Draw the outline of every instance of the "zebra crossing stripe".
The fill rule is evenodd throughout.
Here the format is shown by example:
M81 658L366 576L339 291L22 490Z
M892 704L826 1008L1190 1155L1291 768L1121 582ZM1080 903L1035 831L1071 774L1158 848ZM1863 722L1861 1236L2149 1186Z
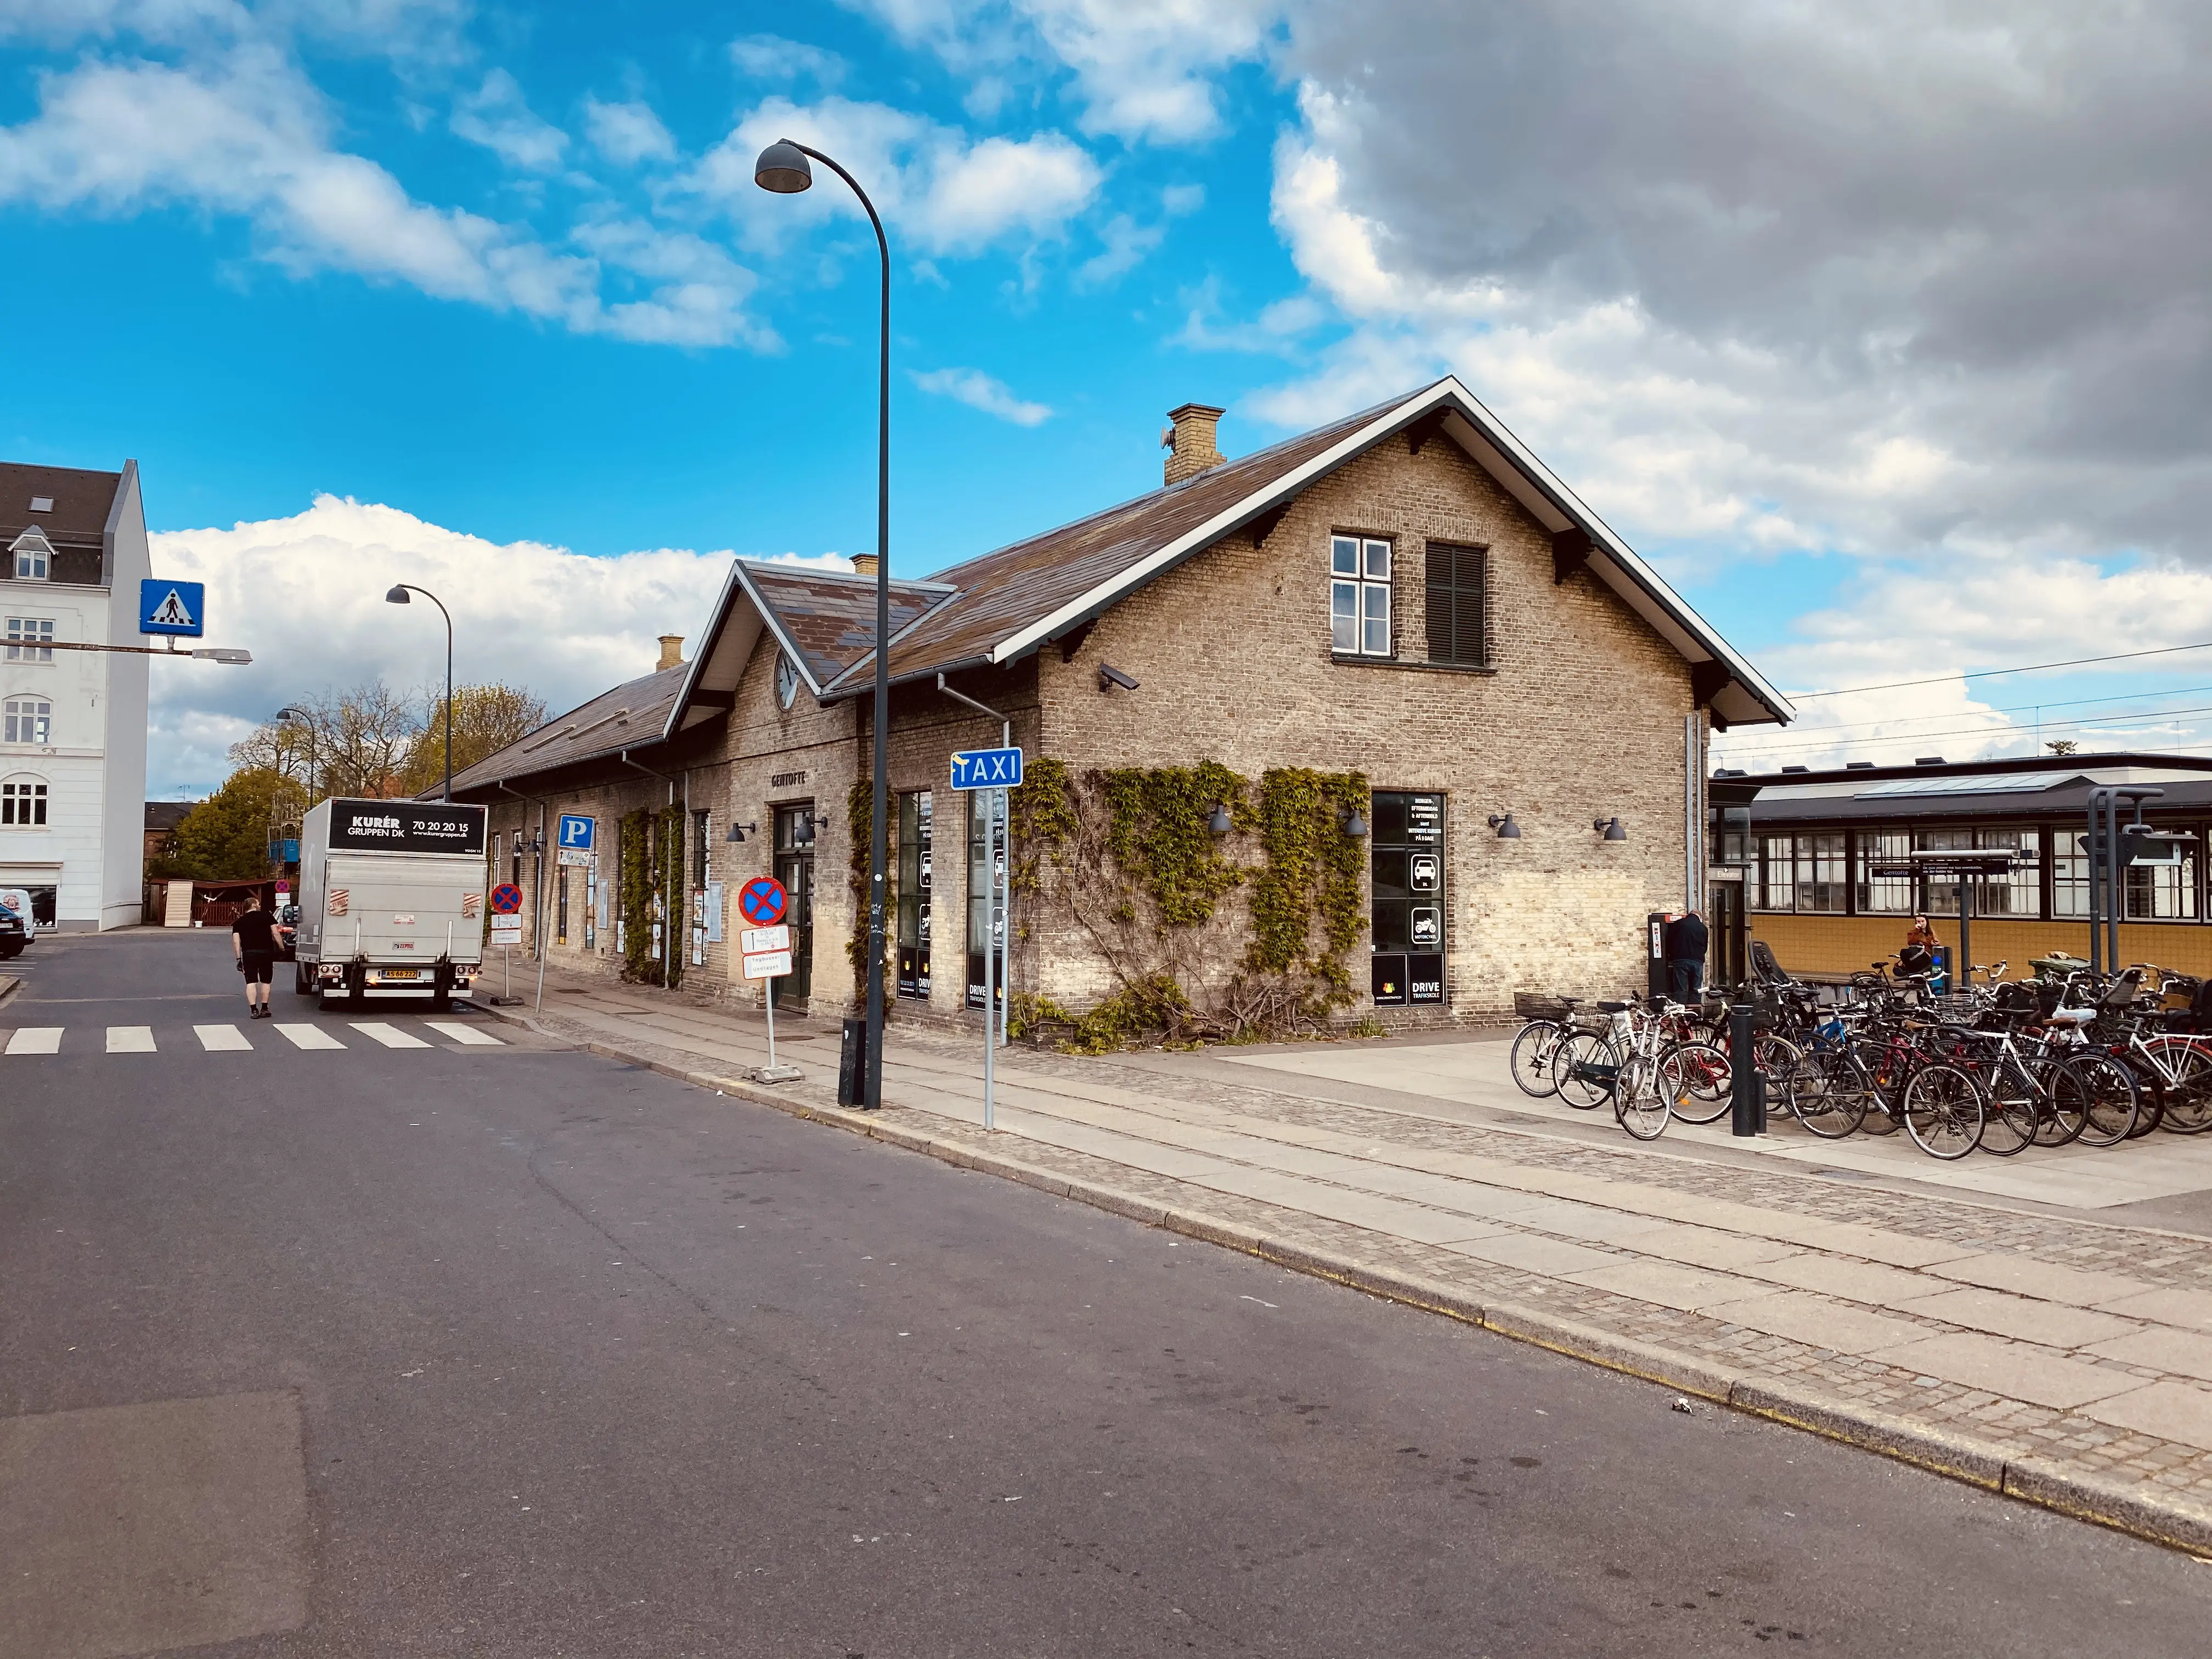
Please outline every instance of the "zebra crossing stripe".
M234 1024L198 1024L192 1027L204 1048L210 1051L252 1051L252 1044Z
M386 1023L381 1022L352 1022L353 1029L387 1048L426 1048L433 1046Z
M153 1053L157 1051L151 1028L145 1026L110 1026L106 1031L106 1051L110 1054L125 1053Z
M425 1020L424 1026L465 1046L506 1046L501 1040L478 1029L456 1022Z
M343 1050L347 1047L319 1025L301 1023L276 1023L274 1029L298 1048L305 1050Z
M53 1054L58 1053L64 1028L23 1027L17 1030L9 1039L5 1052L9 1054Z

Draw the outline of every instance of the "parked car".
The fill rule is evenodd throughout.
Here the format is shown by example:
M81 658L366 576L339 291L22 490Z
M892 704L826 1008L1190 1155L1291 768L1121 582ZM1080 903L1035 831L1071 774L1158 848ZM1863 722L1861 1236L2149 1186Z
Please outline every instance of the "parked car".
M0 961L11 960L22 953L32 935L32 929L26 918L12 908L0 904Z

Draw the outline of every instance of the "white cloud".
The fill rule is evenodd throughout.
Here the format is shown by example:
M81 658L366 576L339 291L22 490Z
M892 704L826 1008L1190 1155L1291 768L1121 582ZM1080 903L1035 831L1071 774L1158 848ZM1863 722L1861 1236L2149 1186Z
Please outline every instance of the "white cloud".
M754 242L774 246L802 224L860 216L861 209L843 184L818 166L816 187L797 198L769 198L752 183L752 167L759 151L777 138L792 137L836 156L860 182L882 214L926 254L972 254L1004 240L1050 240L1097 198L1103 173L1087 152L1058 132L1044 132L1020 141L995 136L973 143L959 131L887 106L831 97L804 107L780 96L763 100L695 168L686 183L729 212Z
M530 688L560 711L653 669L660 633L700 637L729 568L730 553L659 549L596 558L529 540L502 544L441 527L392 507L320 495L307 511L288 518L153 535L153 568L165 577L207 582L209 642L251 649L255 663L243 670L194 663L155 665L149 793L204 792L228 771L224 750L286 702L380 677L403 690L442 683L444 637L434 611L390 607L381 597L393 581L413 581L437 593L454 616L456 678L465 683L501 680ZM850 562L830 554L798 561L843 569Z
M531 112L519 84L508 71L496 68L488 72L479 88L459 100L451 123L456 135L494 151L512 166L529 172L549 172L559 167L568 142L567 134Z
M2212 695L2161 695L2160 686L2200 688L2212 680L2212 651L2103 663L2053 674L1967 679L1938 677L2212 642L2212 573L2161 561L2109 568L2083 559L2006 552L1960 553L1936 567L1917 563L1872 565L1848 586L1840 603L1795 619L1790 638L1759 649L1759 666L1787 691L1830 691L1863 686L1893 688L1797 700L1800 719L1788 728L1747 728L1722 736L1716 748L1720 763L1766 772L1784 764L1827 765L1850 759L1897 763L1937 753L1952 760L2034 752L2041 742L2065 738L2091 747L2166 746L2212 738ZM2098 618L2094 632L2084 632L2083 617Z
M265 47L250 46L195 69L94 60L41 81L40 115L0 132L0 200L120 214L177 202L247 218L256 228L262 257L296 273L331 268L410 284L430 295L559 323L576 331L690 345L742 343L773 349L776 337L738 313L752 276L700 238L586 225L578 235L600 258L553 251L527 232L459 209L438 209L412 200L397 179L374 161L328 147L328 118L320 97L291 64ZM603 263L663 284L639 298L602 301Z
M619 166L635 166L645 161L672 161L678 151L672 135L649 106L641 101L606 102L587 97L585 108L586 131L596 149Z
M1139 225L1130 215L1120 214L1109 220L1101 233L1103 251L1078 266L1077 279L1086 285L1101 285L1132 270L1165 238L1166 224Z
M743 76L763 80L790 80L809 76L825 88L842 80L848 67L842 56L822 48L770 34L754 34L733 40L727 49L732 64Z
M1666 0L1597 0L1565 10L1485 0L1409 0L1387 8L1298 7L1282 66L1300 77L1300 120L1276 151L1273 218L1309 287L1356 325L1314 373L1255 406L1292 422L1455 369L1632 535L1698 539L1751 555L1788 547L1934 557L1997 547L2101 557L2130 550L2197 559L2212 483L2201 416L2212 392L2212 337L2196 275L2212 254L2212 115L2197 83L2206 35L2202 8L2168 0L2092 11L2034 0L1993 10L1977 0L1884 0L1846 12Z
M1221 125L1213 76L1231 66L1266 56L1290 0L843 0L877 16L904 42L930 49L957 70L971 74L988 66L1070 70L1084 106L1083 129L1137 141L1181 143L1207 137Z
M1024 427L1036 427L1049 418L1053 411L1048 405L1018 398L1006 384L978 370L950 368L927 372L912 372L915 383L921 390L933 395L945 396L992 416Z

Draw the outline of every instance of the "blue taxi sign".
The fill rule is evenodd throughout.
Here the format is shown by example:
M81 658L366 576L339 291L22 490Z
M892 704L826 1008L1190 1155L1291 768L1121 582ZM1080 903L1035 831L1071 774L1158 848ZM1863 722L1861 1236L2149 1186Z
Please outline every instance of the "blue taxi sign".
M955 752L951 757L952 788L956 791L1021 787L1024 775L1024 751L1018 746Z

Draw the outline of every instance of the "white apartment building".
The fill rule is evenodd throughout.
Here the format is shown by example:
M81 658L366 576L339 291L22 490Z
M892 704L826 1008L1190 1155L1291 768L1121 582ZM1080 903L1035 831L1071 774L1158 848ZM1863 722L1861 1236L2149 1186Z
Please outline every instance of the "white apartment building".
M152 574L137 467L131 460L119 473L0 462L0 889L27 890L40 926L85 931L133 925L141 921L143 801L147 759L149 659L137 655L55 648L72 641L143 646L137 626L141 581Z

